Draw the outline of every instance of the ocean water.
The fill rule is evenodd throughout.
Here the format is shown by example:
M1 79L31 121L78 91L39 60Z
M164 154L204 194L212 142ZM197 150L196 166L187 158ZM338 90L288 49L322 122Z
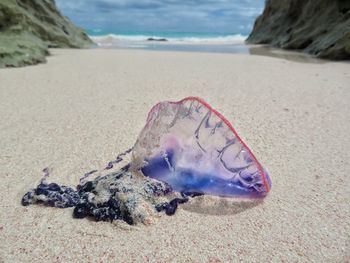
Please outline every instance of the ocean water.
M110 32L99 30L87 30L88 34L98 47L105 48L127 48L140 49L163 50L193 51L206 52L231 53L249 53L248 49L245 44L245 39L248 37L238 33L216 33L194 32L119 32Z

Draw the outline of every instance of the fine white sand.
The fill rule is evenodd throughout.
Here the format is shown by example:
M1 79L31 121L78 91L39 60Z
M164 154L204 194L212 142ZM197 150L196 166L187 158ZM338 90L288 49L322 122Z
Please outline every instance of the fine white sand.
M0 262L148 262L344 262L350 262L350 180L350 64L329 62L316 64L295 62L274 58L247 55L158 52L135 50L53 50L47 64L0 71ZM132 145L144 124L149 109L160 100L177 100L190 95L200 96L230 120L239 134L271 174L272 189L266 200L248 205L235 200L207 197L195 199L180 208L174 217L162 216L149 226L140 225L132 227L104 222L95 222L88 219L72 219L72 209L61 209L38 206L21 207L20 201L23 194L40 180L42 168L49 167L53 169L50 180L63 184L74 186L85 172L101 167Z

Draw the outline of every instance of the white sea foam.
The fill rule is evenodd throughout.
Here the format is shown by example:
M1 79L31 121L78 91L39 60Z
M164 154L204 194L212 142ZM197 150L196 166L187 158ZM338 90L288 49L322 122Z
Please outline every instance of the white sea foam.
M222 36L204 37L194 37L190 36L180 37L168 37L153 35L129 35L107 34L109 35L97 36L89 36L98 46L104 47L116 45L116 46L125 45L129 46L131 44L150 44L148 43L157 44L221 44L243 44L246 38L247 37L240 34ZM168 41L148 41L149 38L158 39L165 39Z

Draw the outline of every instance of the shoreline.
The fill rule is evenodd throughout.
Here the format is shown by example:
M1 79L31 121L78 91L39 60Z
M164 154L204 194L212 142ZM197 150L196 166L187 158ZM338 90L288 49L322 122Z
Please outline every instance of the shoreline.
M234 54L241 55L239 54L258 56L270 57L288 60L291 61L307 63L317 63L338 62L325 59L321 59L306 53L300 51L288 50L272 47L268 45L259 45L246 43L240 44L211 44L207 43L195 44L196 43L188 44L157 43L140 42L142 43L124 43L119 46L98 46L96 42L96 47L92 47L89 49L124 50L140 50L162 52L175 52L198 53L230 54L230 55ZM338 61L341 62L348 63L348 61Z

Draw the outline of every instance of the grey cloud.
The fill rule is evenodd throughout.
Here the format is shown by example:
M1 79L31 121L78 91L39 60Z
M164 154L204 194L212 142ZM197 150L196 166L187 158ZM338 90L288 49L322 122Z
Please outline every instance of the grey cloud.
M99 28L107 30L146 31L155 31L159 30L164 31L170 30L175 31L230 32L234 33L239 32L248 33L257 15L261 14L264 4L264 0L76 0L72 1L64 0L56 0L57 4L64 14L68 16L76 23L84 28L93 29Z
M97 9L103 10L107 10L111 11L117 9L144 9L142 10L149 9L153 9L161 7L163 5L158 1L119 1L105 0L101 0L99 1L95 1L94 4L95 5Z

